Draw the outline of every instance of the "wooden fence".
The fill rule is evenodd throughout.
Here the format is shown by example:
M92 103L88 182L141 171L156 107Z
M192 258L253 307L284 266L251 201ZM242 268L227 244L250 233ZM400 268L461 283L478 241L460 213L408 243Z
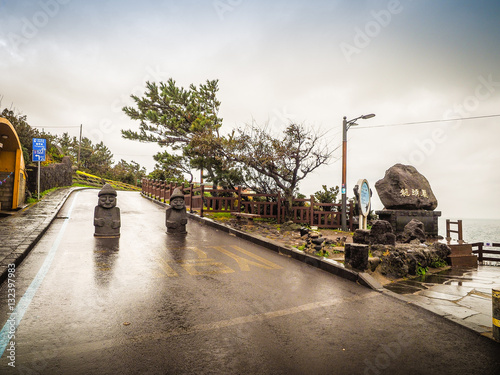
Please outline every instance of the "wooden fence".
M477 242L471 244L473 249L473 254L477 254L478 258L478 262L491 261L500 262L500 243L489 243ZM490 254L496 256L484 256L484 254Z
M279 223L283 223L285 219L285 203L280 194L262 194L248 193L240 187L234 190L210 189L203 185L197 186L192 184L188 186L182 186L186 204L191 212L197 211L202 218L206 212L215 213L221 212L254 214L264 218L273 218ZM308 199L293 199L291 210L291 220L296 223L335 229L341 228L341 204L323 203L316 202L313 195ZM142 194L151 198L165 203L168 202L175 188L179 186L159 180L152 180L144 178L142 182ZM349 203L347 207L347 221L349 230L353 231L354 223L352 218L354 218L353 205Z

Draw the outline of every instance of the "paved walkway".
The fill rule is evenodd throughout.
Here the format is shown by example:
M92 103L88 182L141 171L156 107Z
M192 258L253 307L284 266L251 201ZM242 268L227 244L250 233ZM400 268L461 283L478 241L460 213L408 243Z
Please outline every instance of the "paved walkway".
M492 289L500 289L500 267L492 266L478 266L477 268L461 269L450 269L436 274L386 285L386 288L398 294L398 298L404 299L408 302L424 308L446 318L462 325L488 337L492 338Z
M402 282L391 284L385 288L373 287L377 290L421 307L488 337L492 338L492 299L491 294L492 288L500 289L500 267L486 266L480 266L476 269L462 270L450 270L437 275L430 275L421 280L407 280ZM7 266L11 263L20 264L48 228L71 193L82 188L64 188L53 192L47 195L38 203L9 217L0 218L0 283L7 277ZM255 241L266 247L260 238ZM339 275L350 279L350 274ZM277 245L269 243L270 247Z

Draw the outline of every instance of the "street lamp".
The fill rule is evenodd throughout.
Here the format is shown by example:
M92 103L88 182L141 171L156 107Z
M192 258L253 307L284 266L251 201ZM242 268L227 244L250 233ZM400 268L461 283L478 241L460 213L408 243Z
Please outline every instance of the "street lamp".
M346 198L346 168L347 146L347 133L348 129L352 126L359 125L354 122L360 119L367 119L371 118L375 116L375 114L370 114L366 115L363 115L348 121L344 115L343 120L343 138L342 161L342 187L341 191L342 195L342 215L341 213L342 229L343 231L347 231Z

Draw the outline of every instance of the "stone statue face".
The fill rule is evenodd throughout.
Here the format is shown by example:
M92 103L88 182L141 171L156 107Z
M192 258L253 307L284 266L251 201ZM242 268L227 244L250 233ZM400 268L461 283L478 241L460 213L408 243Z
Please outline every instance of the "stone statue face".
M98 205L104 208L108 209L112 208L116 206L116 197L113 195L108 194L104 194L100 196L98 201Z
M181 210L182 209L185 207L185 202L183 198L178 197L176 198L175 198L170 201L170 205L171 205L173 209Z

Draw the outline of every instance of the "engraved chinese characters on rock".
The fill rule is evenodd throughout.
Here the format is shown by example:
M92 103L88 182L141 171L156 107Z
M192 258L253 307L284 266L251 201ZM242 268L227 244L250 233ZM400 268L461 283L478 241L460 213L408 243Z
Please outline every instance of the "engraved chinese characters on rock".
M400 195L403 197L407 197L414 196L418 197L419 196L426 198L428 198L428 195L427 190L423 189L414 189L402 188L400 192Z
M94 214L95 237L119 237L121 224L120 213L120 209L116 207L117 201L117 194L115 189L110 184L105 184L98 194L98 205L95 207Z

